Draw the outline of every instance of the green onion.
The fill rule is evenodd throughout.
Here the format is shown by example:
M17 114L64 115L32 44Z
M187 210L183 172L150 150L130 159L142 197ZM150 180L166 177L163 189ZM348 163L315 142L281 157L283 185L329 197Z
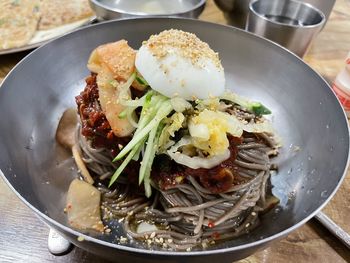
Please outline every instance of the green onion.
M255 103L251 105L251 109L255 114L260 116L261 115L266 115L271 114L271 111L262 104L258 102L255 102Z
M146 80L142 77L138 75L136 77L137 82L142 85L147 86L149 86Z
M119 113L118 116L119 119L125 119L127 115L127 109L125 109L125 110Z
M251 101L243 97L237 95L237 94L226 92L222 97L221 95L221 99L229 101L239 105L244 108L251 112L252 112L259 116L262 115L266 115L271 114L271 111L269 109L259 102Z

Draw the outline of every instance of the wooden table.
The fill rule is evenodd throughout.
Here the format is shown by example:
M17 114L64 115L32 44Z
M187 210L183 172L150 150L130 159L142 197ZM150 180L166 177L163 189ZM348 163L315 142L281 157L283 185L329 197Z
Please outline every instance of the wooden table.
M47 249L47 239L48 229L35 217L31 211L18 200L1 179L0 181L0 262L103 262L105 261L76 247L70 254L60 257L52 256ZM313 262L323 263L350 262L350 251L318 223L313 219L283 240L260 252L239 262L296 262L300 263ZM343 66L344 59L350 50L350 0L337 0L335 7L325 28L314 42L312 47L305 58L306 62L331 82ZM336 195L323 211L350 234L350 177L349 173ZM0 81L9 71L26 53L13 54L15 55L0 56ZM222 14L210 0L200 19L225 24L227 23Z

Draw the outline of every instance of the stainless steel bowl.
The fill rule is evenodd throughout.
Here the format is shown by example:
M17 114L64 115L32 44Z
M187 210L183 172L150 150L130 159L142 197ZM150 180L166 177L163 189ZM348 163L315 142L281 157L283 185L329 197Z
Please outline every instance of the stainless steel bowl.
M247 17L249 12L249 4L251 0L214 0L216 4L224 13L225 17L231 25L244 29L246 24ZM298 0L298 1L307 3L311 4L323 12L327 20L330 14L335 3L335 0Z
M106 20L117 19L127 17L134 17L157 16L169 16L193 18L197 18L202 12L206 4L206 0L185 0L187 1L179 0L166 1L160 0L120 0L116 1L108 0L89 0L91 8L93 9L96 14L98 18Z
M91 252L112 260L122 262L231 262L245 257L283 237L306 222L322 209L334 194L342 181L348 164L349 148L349 132L346 117L336 97L326 82L300 59L288 51L268 41L241 30L196 20L160 18L142 18L107 22L87 27L64 36L34 51L16 66L4 81L0 89L0 166L5 180L20 199L36 213L40 218L76 245ZM261 218L261 226L250 233L233 240L220 243L203 251L182 252L152 251L133 245L117 245L112 243L114 237L86 235L70 228L63 211L67 189L71 181L77 174L71 157L56 144L54 137L59 118L65 109L75 105L74 98L84 87L84 78L89 74L86 65L90 52L98 45L124 38L136 50L150 35L170 28L176 28L195 33L220 54L226 73L227 86L244 96L262 102L273 111L273 124L283 141L283 148L276 162L279 166L279 172L271 178L274 194L280 198L281 202L279 206ZM79 242L77 236L82 236L85 241Z

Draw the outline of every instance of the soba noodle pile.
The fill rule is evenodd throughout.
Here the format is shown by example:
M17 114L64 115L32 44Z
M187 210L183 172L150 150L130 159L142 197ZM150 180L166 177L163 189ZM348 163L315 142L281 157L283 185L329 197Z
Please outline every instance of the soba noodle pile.
M258 215L266 206L266 200L268 193L268 183L271 169L275 169L271 163L270 157L277 155L278 146L272 134L260 133L261 134L244 133L244 139L242 144L238 146L238 154L235 164L239 167L238 171L240 176L247 179L246 183L235 185L223 193L215 194L206 189L192 176L188 176L186 183L176 185L167 190L161 190L155 184L151 185L158 190L149 200L142 194L137 194L125 178L119 177L115 189L111 190L102 184L97 188L103 193L102 212L105 220L122 219L127 234L132 238L144 240L148 246L157 245L167 249L190 250L196 247L201 247L205 248L209 245L221 240L233 238L248 232L256 226L259 220ZM99 176L99 180L104 181L112 176L117 166L111 162L112 157L109 151L104 149L96 149L91 147L91 143L81 134L79 125L76 135L83 154L83 159L90 171ZM142 221L158 227L142 233L137 233L137 226ZM252 121L257 116L236 108L235 113L248 121Z

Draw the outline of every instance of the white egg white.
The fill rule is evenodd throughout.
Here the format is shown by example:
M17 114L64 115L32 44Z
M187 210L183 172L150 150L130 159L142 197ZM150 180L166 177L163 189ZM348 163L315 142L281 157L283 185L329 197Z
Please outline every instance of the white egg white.
M137 53L135 64L137 69L151 87L151 88L168 97L180 97L187 100L204 99L219 96L224 93L225 85L225 80L224 71L222 67L219 68L215 63L208 58L204 57L199 59L199 61L194 65L189 58L182 57L180 53L176 48L168 50L168 54L162 58L157 58L149 49L147 45L143 45Z

